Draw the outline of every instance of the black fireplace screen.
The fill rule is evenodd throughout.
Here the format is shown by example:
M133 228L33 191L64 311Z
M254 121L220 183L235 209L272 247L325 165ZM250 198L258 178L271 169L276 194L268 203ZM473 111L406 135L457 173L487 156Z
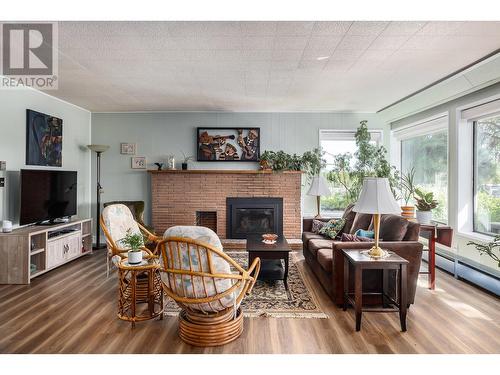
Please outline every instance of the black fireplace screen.
M283 225L282 218L283 205L282 198L227 198L227 232L228 238L242 239L246 238L248 234L274 233L281 234Z

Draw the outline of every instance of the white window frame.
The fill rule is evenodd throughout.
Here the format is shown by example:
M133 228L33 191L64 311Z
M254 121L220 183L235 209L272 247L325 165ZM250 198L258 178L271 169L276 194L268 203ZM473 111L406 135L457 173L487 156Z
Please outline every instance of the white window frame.
M474 231L474 150L473 123L478 120L500 114L500 95L496 95L477 102L456 108L456 114L458 130L458 144L460 144L460 152L458 152L458 183L457 210L458 215L457 220L457 232L465 237L477 240L489 241L493 236L483 233Z
M446 131L448 136L447 150L447 170L448 186L450 186L450 147L449 124L449 116L448 112L443 112L432 116L412 123L397 129L391 131L391 150L390 154L391 164L395 166L401 174L402 172L402 141L417 137L433 134L444 131ZM450 224L450 192L448 188L447 197L447 213L448 211L447 223Z
M318 136L319 136L318 141L319 146L321 147L321 142L330 140L334 141L349 140L355 140L356 129L349 130L333 129L319 129ZM375 129L368 129L372 140L376 142L377 146L381 146L384 145L384 133L383 129L373 128Z

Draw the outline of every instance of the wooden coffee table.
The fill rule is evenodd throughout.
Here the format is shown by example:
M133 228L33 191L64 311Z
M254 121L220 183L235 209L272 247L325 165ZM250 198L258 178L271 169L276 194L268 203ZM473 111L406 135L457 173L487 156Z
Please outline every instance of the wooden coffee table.
M261 259L261 270L258 279L261 280L284 280L285 289L288 290L288 285L287 281L289 265L289 255L291 248L283 234L279 236L275 244L266 244L262 242L262 235L252 235L247 237L246 251L248 251L248 264L252 264L253 260L258 257ZM281 260L284 260L284 268L281 262Z

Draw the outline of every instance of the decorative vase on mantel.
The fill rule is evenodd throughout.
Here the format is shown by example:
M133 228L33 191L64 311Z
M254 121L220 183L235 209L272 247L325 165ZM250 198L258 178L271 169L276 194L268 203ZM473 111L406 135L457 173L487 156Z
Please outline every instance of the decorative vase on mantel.
M416 216L417 220L420 224L429 225L431 224L432 216L432 211L423 211L417 210L416 212Z

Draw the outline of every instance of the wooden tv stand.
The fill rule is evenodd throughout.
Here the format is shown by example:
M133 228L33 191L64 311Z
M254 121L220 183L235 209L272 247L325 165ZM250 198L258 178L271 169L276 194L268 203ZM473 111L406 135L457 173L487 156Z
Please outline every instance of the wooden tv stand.
M29 284L30 280L53 269L84 255L92 253L92 219L75 219L65 223L50 225L37 225L16 229L9 233L0 233L0 284ZM32 263L36 266L36 270L31 270Z

